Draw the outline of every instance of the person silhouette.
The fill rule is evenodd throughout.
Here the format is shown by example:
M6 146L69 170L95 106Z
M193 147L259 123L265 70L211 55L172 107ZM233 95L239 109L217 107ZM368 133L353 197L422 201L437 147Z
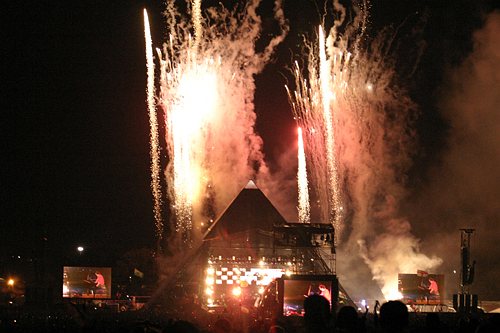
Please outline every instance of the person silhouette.
M406 332L408 327L409 321L409 317L408 310L406 305L400 301L388 301L381 306L380 311L380 324L383 332L389 332L393 333L398 332Z
M359 332L360 330L358 319L358 314L355 308L347 305L342 307L339 311L337 315L336 325L336 332Z
M304 317L304 321L306 332L315 332L313 333L330 332L331 330L331 321L330 304L325 297L318 294L310 294L304 301L304 308L305 312Z

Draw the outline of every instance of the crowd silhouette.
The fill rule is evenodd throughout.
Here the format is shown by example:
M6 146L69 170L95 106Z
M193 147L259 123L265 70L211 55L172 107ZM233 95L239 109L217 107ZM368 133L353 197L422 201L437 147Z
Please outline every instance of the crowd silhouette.
M349 333L353 332L368 333L424 332L469 333L500 332L500 314L472 313L431 312L427 313L419 313L409 312L407 305L399 301L389 301L375 307L370 313L367 308L363 311L347 305L340 307L335 313L331 312L329 302L322 296L314 294L307 297L304 302L305 316L276 317L267 321L248 314L246 318L227 313L209 316L201 319L193 311L190 318L174 319L159 310L147 312L141 311L109 314L105 315L101 312L89 313L80 306L67 304L62 308L39 316L25 312L14 319L4 313L0 315L0 332L122 332L141 333L152 332L161 333L165 332L180 333L328 333Z

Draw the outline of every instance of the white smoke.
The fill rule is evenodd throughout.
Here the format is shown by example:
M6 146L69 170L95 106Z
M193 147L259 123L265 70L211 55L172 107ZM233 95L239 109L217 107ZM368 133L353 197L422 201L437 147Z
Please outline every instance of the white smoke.
M267 164L262 164L257 175L256 184L271 201L273 204L287 221L297 221L297 210L296 206L297 200L297 182L296 178L297 162L297 146L291 145L288 149L281 154L276 162L275 168L272 171Z

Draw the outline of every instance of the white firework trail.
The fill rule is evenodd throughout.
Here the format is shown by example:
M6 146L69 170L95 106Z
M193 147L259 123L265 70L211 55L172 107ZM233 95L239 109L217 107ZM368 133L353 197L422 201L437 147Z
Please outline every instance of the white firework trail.
M155 68L153 54L152 41L148 16L146 9L144 9L144 22L146 53L147 79L147 91L146 89L148 111L149 115L150 133L151 183L151 189L154 202L154 210L153 208L157 236L160 244L162 239L163 231L162 206L162 194L160 178L161 165L158 124L155 100L155 76L154 72Z
M304 149L304 145L302 133L302 129L298 126L298 170L297 174L298 188L298 219L300 223L310 223L310 209L309 194L306 163L306 158Z
M194 47L192 47L196 50L200 41L203 36L202 35L203 32L202 27L201 6L201 0L192 0L191 4L192 6L192 17L194 28Z
M327 58L325 46L326 41L324 35L323 29L320 25L319 30L319 73L320 95L322 105L324 128L326 155L328 187L329 208L328 215L328 221L334 225L338 233L341 234L341 206L340 204L341 200L338 179L337 165L336 164L337 156L335 145L334 122L336 118L335 114L337 110L334 106L332 111L332 102L335 102L336 96L335 91L331 91L331 76L329 60Z

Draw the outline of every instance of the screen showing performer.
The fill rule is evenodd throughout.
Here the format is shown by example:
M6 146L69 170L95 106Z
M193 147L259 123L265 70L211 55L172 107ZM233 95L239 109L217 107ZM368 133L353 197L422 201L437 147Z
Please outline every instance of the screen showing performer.
M326 298L331 306L332 296L331 298L332 290L332 281L289 280L284 280L283 316L290 316L295 315L304 316L304 308L303 306L305 298L311 295L316 294L320 295Z
M65 266L63 269L63 297L66 298L111 298L111 268L107 267L71 267Z
M399 291L403 296L403 300L408 304L419 304L423 305L428 304L443 304L443 296L441 291L444 290L444 275L440 274L431 274L419 270L417 274L399 274L398 277Z

